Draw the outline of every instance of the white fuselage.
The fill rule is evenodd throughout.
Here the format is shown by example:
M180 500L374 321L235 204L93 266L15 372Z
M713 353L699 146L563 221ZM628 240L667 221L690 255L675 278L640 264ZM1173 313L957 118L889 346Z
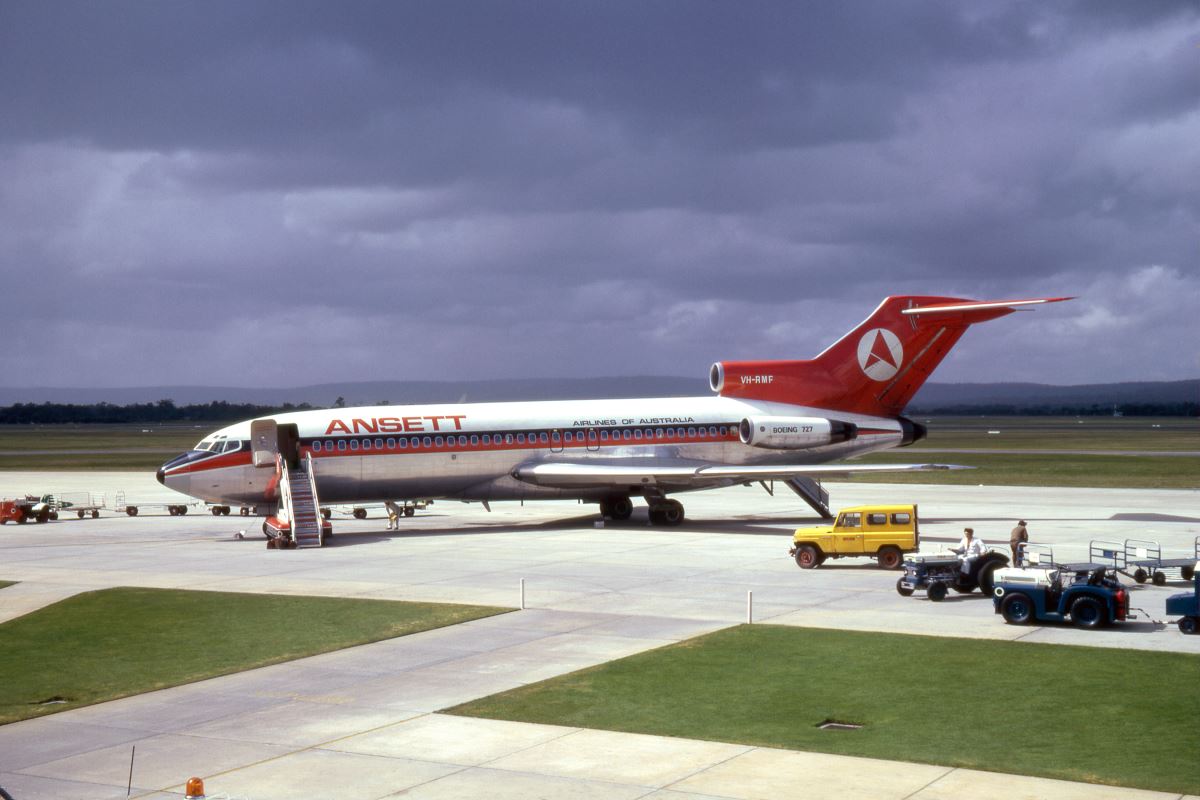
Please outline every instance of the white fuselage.
M898 420L769 402L715 397L703 397L359 407L282 413L270 416L278 425L297 425L301 457L311 456L322 503L352 503L441 498L475 501L564 498L598 499L615 493L636 494L638 487L550 488L519 480L512 475L520 467L546 462L613 464L715 464L719 465L820 464L900 445L903 433ZM190 452L164 465L158 476L166 486L212 503L260 504L270 497L273 470L253 466L250 454L251 420L215 431ZM790 450L775 450L743 444L737 430L743 418L763 415L834 418L858 425L858 437L849 441ZM661 487L667 492L729 484L718 481Z

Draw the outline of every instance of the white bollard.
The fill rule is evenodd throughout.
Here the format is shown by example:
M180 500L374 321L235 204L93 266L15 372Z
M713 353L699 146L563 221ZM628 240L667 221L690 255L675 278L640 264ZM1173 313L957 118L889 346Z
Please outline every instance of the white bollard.
M753 593L750 589L747 593L746 618L747 624L752 624L753 614Z
M525 597L525 579L521 577L520 582L520 609L524 610L526 608Z

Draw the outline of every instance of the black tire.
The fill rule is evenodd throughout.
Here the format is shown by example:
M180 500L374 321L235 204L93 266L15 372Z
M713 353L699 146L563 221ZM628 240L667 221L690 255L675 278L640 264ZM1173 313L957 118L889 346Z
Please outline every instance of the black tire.
M974 591L974 587L968 585L960 584L951 584L951 588L957 593L962 594L969 594Z
M129 506L125 509L128 516L133 517L138 515L138 508L135 506Z
M27 517L23 510L22 510L16 520L18 524L25 524L29 521Z
M607 498L600 503L600 507L602 515L617 521L623 521L629 519L632 514L633 506L631 499L627 496L615 496Z
M1192 616L1185 616L1180 619L1177 624L1180 632L1186 635L1192 635L1196 633L1200 622L1200 618Z
M884 569L893 570L900 568L903 562L902 552L896 546L886 546L879 549L876 555L877 562L880 568Z
M188 514L188 507L185 505L179 505L178 508L178 513L182 516Z
M366 509L360 508L355 508L353 511L353 517L359 520L366 519L367 515Z
M896 585L896 590L900 596L909 597L914 593L914 588L903 586L903 579L898 579Z
M927 593L928 599L934 602L941 602L947 595L948 591L946 583L935 581L928 586Z
M658 507L651 507L649 510L649 520L652 525L661 526L664 524L662 508Z
M83 510L79 510L76 512L79 519L83 519L85 515L85 513Z
M1167 582L1165 574L1161 571L1155 571L1152 578L1152 581L1155 586L1164 586Z
M1136 582L1140 584L1144 584L1149 576L1147 572L1143 568L1139 568L1134 571L1133 577Z
M52 520L58 520L59 516L58 512L56 511L51 511L49 515L49 519Z
M42 509L36 516L36 520L39 524L46 523L49 519L49 510Z
M99 513L98 510L93 510L91 513L92 518L94 519L99 517ZM52 517L53 519L53 514Z
M218 516L221 515L221 510L219 506L213 506L210 513L214 516Z
M177 516L177 507L173 505L167 507L169 515L173 516Z
M678 526L684 521L685 515L684 507L679 501L669 500L663 504L662 511L664 524L670 526Z
M407 506L409 507L405 507L403 512L405 517L414 517L416 508L412 506Z
M821 562L820 552L814 545L805 544L797 547L794 556L796 564L803 569L811 569L819 566Z
M1077 599L1072 605L1070 611L1071 621L1078 627L1085 629L1095 629L1103 626L1107 621L1108 612L1104 603L1094 596L1084 596Z
M1189 565L1181 567L1181 578L1185 581L1191 581L1194 577L1195 571L1194 565Z
M980 590L985 596L990 597L993 595L994 587L994 573L1001 565L997 562L984 564L980 569L978 575L978 583Z
M1033 619L1034 611L1034 604L1030 597L1020 592L1006 594L1001 604L1000 611L1006 623L1014 625L1026 625Z

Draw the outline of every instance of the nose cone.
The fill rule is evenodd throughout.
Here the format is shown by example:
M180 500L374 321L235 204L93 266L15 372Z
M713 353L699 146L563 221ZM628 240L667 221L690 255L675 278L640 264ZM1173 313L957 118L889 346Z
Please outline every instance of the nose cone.
M165 486L165 479L164 481L165 472L163 467L160 467L156 473L156 478L159 483Z

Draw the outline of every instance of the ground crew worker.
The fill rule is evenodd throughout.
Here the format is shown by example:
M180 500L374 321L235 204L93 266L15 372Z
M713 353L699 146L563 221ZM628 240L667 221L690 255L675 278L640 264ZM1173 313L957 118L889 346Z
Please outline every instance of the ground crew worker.
M1021 566L1023 546L1029 539L1025 520L1020 520L1012 530L1010 536L1010 547L1012 551L1013 559L1013 566Z
M961 571L965 574L969 574L974 559L984 554L986 549L982 540L974 538L974 530L967 526L958 547L952 548L952 552L959 554L962 560Z
M385 501L385 507L388 518L387 530L399 530L399 518L402 512L400 508L392 501Z

